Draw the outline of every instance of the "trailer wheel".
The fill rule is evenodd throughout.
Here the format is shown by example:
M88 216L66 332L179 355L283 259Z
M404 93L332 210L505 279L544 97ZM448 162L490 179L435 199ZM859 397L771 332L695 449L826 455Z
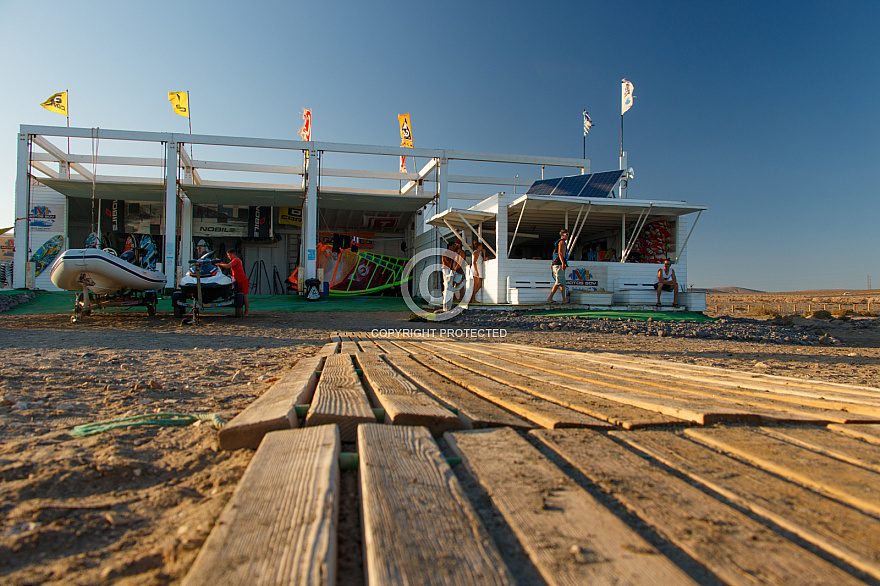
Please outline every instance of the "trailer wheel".
M178 291L174 291L171 298L173 310L173 314L175 318L179 318L183 317L184 313L184 309L180 304L182 300L182 294Z
M149 316L155 316L157 312L157 308L155 304L151 304L147 305L147 312Z

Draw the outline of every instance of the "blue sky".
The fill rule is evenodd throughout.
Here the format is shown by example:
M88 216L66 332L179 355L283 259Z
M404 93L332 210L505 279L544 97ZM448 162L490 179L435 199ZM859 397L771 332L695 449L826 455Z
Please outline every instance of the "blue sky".
M877 236L880 159L880 75L880 4L869 2L459 2L156 2L144 3L90 1L52 4L0 0L0 226L13 222L16 135L20 124L64 125L64 118L38 106L53 93L69 89L72 126L186 132L186 120L171 113L167 91L190 90L194 133L296 139L302 106L313 109L313 139L335 142L397 145L396 114L411 112L415 146L501 153L578 157L582 155L581 111L587 108L595 125L586 142L594 172L618 168L620 79L635 83L635 104L625 117L625 147L636 176L628 191L631 198L683 200L708 205L689 243L689 282L699 287L740 286L772 291L818 288L865 288L868 274L880 288Z

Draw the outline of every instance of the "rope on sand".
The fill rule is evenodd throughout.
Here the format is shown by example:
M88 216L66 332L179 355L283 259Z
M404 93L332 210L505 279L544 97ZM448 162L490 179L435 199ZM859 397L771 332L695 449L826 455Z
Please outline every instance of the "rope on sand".
M212 413L202 414L189 414L168 412L170 413L160 413L139 415L80 425L73 428L70 434L75 437L85 437L108 431L112 429L147 425L166 426L182 426L191 424L197 421L210 421L216 429L220 429L224 423L217 414Z

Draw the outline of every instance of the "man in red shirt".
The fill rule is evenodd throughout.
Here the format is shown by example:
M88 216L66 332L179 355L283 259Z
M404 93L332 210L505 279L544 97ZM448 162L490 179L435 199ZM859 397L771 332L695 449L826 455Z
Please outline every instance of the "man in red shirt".
M226 269L231 269L232 275L238 291L242 293L244 297L244 315L247 316L249 307L248 300L249 282L238 254L236 250L227 250L227 256L230 262L226 263L217 263L217 266Z

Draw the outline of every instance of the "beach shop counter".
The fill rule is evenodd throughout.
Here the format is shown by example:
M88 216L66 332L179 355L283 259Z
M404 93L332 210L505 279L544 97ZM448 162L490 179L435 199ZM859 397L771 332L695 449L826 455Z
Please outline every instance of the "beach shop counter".
M561 229L569 229L569 265L565 278L574 303L580 304L625 306L654 305L657 296L652 286L665 258L672 260L680 290L685 291L687 284L687 242L700 215L706 206L670 201L498 193L467 209L449 209L430 218L426 223L437 229L418 236L417 246L422 249L443 244L442 239L451 237L453 233L471 248L474 241L483 240L487 250L483 290L478 296L477 302L518 305L546 302L553 284L551 257ZM705 310L705 294L680 293L679 302L690 310ZM662 302L671 306L673 293L663 293Z

